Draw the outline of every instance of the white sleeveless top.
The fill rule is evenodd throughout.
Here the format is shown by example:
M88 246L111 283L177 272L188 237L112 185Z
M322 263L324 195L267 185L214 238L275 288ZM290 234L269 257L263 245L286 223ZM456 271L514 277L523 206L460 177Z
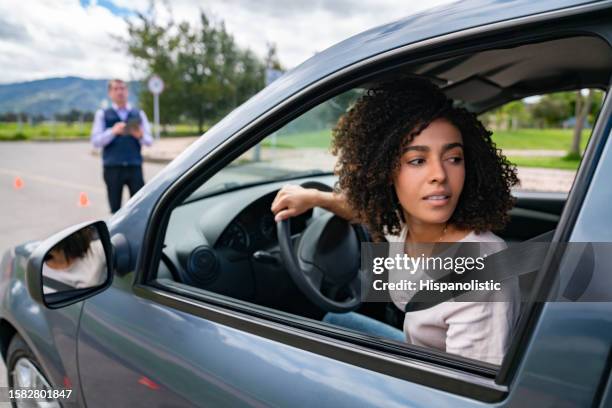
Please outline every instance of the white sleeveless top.
M501 293L503 299L513 299L512 301L464 302L447 301L425 310L405 313L404 330L408 342L414 345L432 348L498 365L500 364L510 343L513 328L519 314L520 306L520 291L517 277L503 282ZM457 242L483 242L488 244L480 246L482 255L490 254L506 248L506 244L501 238L490 232L479 233L472 232ZM389 257L394 257L401 250L403 255L403 244L406 238L407 230L405 224L399 235L385 235L390 243L402 243L402 245L390 245ZM409 296L406 292L392 291L391 296L394 304L403 311ZM390 281L392 281L393 271L389 271Z

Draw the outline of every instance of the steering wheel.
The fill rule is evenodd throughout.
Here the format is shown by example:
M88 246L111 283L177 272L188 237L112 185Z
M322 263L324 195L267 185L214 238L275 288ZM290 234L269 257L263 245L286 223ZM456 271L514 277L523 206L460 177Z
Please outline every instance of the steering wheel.
M312 218L304 231L297 237L292 237L290 231L290 218L277 223L277 229L281 258L292 279L299 289L315 304L324 310L332 312L346 312L355 310L361 303L360 243L367 239L361 226L353 226L347 221L326 210L323 214ZM301 187L330 191L330 187L322 183L314 182L306 182Z

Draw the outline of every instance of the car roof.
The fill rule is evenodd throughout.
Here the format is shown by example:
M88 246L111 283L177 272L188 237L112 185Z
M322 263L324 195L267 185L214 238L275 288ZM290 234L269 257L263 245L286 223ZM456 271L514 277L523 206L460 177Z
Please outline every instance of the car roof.
M585 4L598 3L591 1L560 0L534 1L530 0L472 0L455 2L429 9L419 13L407 16L399 20L373 28L355 35L330 47L314 56L295 68L295 72L309 69L310 66L333 65L337 67L344 67L373 55L385 52L409 44L451 33L513 19L562 9Z
M481 113L511 101L534 95L539 95L566 90L589 88L607 89L610 79L612 63L612 49L606 40L596 36L580 34L568 37L554 38L510 46L489 48L478 51L422 62L417 61L403 65L385 74L379 81L387 77L392 81L403 75L416 75L430 79L437 83L448 96L474 112ZM368 88L376 84L367 84Z
M560 0L541 1L525 0L472 0L470 1L460 1L426 10L399 20L370 29L342 41L315 55L287 73L274 86L283 87L290 83L302 82L302 78L319 78L376 55L414 43L448 34L517 18L559 10L579 5L597 3L592 1Z

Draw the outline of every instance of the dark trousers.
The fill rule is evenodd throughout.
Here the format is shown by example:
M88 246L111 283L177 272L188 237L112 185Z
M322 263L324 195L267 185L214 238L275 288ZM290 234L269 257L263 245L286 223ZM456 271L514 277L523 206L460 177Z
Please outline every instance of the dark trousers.
M112 214L116 212L121 208L121 202L123 186L127 184L131 197L144 185L142 166L138 165L130 165L128 166L104 166L103 175L106 185L108 198Z

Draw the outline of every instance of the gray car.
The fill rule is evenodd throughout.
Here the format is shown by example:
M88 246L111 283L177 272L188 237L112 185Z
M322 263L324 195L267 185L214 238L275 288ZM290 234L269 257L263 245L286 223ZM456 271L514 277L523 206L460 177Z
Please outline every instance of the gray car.
M512 343L500 366L387 340L320 322L326 311L358 310L389 324L397 324L395 312L384 303L334 302L308 289L299 267L291 266L293 241L303 235L324 239L308 230L322 214L314 210L288 222L274 224L269 207L276 192L288 182L329 190L337 178L316 166L298 168L294 157L285 158L294 167L268 166L266 160L281 164L283 157L250 160L252 149L258 142L281 143L275 132L305 121L324 104L337 104L373 84L414 74L436 81L447 94L478 114L517 99L563 90L597 88L608 92L612 70L612 1L524 1L483 0L449 4L358 34L320 53L293 69L227 116L166 167L109 220L73 226L44 241L20 245L3 255L0 271L0 344L13 394L25 401L37 390L40 406L249 406L388 406L612 406L612 302L579 300L609 300L612 287L609 267L612 255L605 243L612 242L612 182L612 100L607 93L570 194L518 192L510 224L500 235L508 241L524 241L547 232L554 243L598 243L578 258L567 256L562 246L550 246L535 272L520 279L529 283ZM62 253L79 252L79 264L67 266L74 274L62 274ZM338 266L360 257L358 244L338 259ZM565 301L552 300L552 291L565 295ZM315 151L302 162L318 162Z

